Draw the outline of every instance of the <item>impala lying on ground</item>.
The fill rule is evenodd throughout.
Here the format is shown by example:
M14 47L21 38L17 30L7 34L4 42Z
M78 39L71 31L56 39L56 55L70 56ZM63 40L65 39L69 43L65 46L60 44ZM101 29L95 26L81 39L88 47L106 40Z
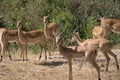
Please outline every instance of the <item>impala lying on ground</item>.
M120 20L116 19L106 18L100 18L101 22L101 27L103 28L103 32L104 34L103 38L107 36L108 35L110 31L117 33L120 33Z
M54 46L54 36L57 35L55 36L59 35L60 31L60 27L57 23L53 22L48 25L48 19L49 17L48 16L44 16L43 20L44 24L44 32L45 36L48 41L48 46L49 48L53 48ZM51 51L49 51L49 54L51 54Z
M8 50L8 41L7 36L8 38L7 32L8 34L7 29L3 28L0 28L0 38L1 50L1 60L0 61L4 60L3 59L3 56L4 58L6 54L4 53L8 52L10 60L11 59L12 60L11 56Z
M98 74L98 80L101 80L100 75L100 68L96 62L95 60L96 54L97 56L96 46L91 46L87 47L89 46L85 47L87 46L79 47L76 48L76 46L73 47L75 47L74 50L72 45L72 48L67 48L70 46L67 47L63 46L62 43L62 37L58 36L56 36L56 43L58 46L60 54L64 56L68 61L69 71L69 80L73 80L72 71L72 59L75 58L80 58L85 56L89 63L93 65L96 69Z
M24 56L26 53L26 62L27 60L27 44L30 43L38 43L39 44L41 48L41 52L39 58L40 59L41 58L42 50L44 47L45 53L45 59L47 59L46 52L46 47L44 43L44 37L45 39L44 32L40 30L35 30L27 32L22 32L21 29L22 25L21 27L22 19L19 21L17 21L18 33L19 40L22 46L23 60L24 62Z
M101 39L88 39L83 41L80 39L78 31L77 33L75 32L73 34L72 40L71 40L72 42L77 41L78 45L82 47L82 46L89 46L90 44L91 46L98 46L99 48L96 48L97 51L99 49L103 54L106 57L107 60L107 64L106 64L106 71L108 71L109 62L110 62L110 57L108 56L111 55L115 59L115 62L116 62L116 67L117 67L117 69L119 70L118 60L117 60L117 56L111 50L112 49L112 43L109 40L103 39L102 38ZM110 54L108 55L108 54Z
M104 34L103 33L102 27L100 26L94 26L94 28L92 30L93 39L95 39L102 38Z

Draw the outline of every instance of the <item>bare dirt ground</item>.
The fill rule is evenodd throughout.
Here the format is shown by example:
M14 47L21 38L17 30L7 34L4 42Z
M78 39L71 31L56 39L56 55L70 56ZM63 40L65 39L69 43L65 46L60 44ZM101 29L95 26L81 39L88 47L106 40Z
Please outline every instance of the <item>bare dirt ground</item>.
M19 50L18 52L15 52L15 54L12 54L14 61L10 61L8 57L3 60L4 61L0 63L0 80L68 80L68 67L67 60L60 55L59 56L59 52L56 51L53 56L48 57L47 63L46 61L45 63L44 56L45 55L42 55L42 59L40 61L38 60L39 56L40 55L33 55L30 51L28 57L29 59L27 63L22 61L22 58L20 58ZM73 62L73 66L72 64L73 70L73 80L97 80L97 73L95 69L95 68L92 67L91 64L90 64L85 61L82 66L83 67L79 67L81 66L80 64L81 60L82 60L86 59L84 58L80 59L74 59ZM104 80L120 80L120 71L117 71L115 64L115 61L112 57L110 62L109 71L107 72L105 72L105 66L104 66L106 62L105 57L104 58L99 51L99 55L97 56L97 60L99 65L101 69L101 79ZM112 50L118 57L119 65L120 63L120 50Z

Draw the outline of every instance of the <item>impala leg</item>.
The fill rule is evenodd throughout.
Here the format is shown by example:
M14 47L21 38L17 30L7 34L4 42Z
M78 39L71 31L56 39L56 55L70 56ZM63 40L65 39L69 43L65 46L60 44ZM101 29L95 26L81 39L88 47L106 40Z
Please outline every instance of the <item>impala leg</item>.
M4 56L5 56L5 47L3 43L1 45L1 58L0 63L2 61Z
M107 60L106 67L106 71L108 71L109 61L110 63L110 58L107 53L107 51L102 51L103 55L105 56Z
M49 55L51 55L51 52L54 54L55 45L54 40L50 40L49 42L50 50Z
M39 61L41 59L42 51L43 51L43 47L39 44L40 48L41 48L39 57Z
M3 59L3 56L4 52L3 48L3 44L1 44L1 56L0 63Z
M28 59L27 56L27 43L25 46L25 50L26 58L26 63Z
M87 56L85 57L87 57L87 61L91 64L93 65L93 68L94 66L98 74L98 80L101 80L100 75L100 68L96 62L95 60L95 56L92 56L97 54L94 52L87 52Z
M3 50L1 45L1 56L0 63L3 59Z
M12 59L8 46L9 47L10 46L6 41L6 45L5 43L6 47L5 48L5 53L9 53L8 54L9 57L11 61Z
M52 50L54 56L55 45L55 42L53 40L52 43Z
M46 47L43 40L41 40L39 44L41 48L41 53L39 57L39 61L40 60L43 49L44 47L45 53L45 60L47 60L46 49Z
M23 55L22 50L22 45L18 40L17 43L20 48L21 52L20 57L24 56Z
M41 58L43 48L41 47L40 55L39 56L39 61Z
M71 58L69 59L68 60L69 72L69 80L73 80L72 71L72 59Z
M117 59L117 55L116 55L110 50L107 52L115 59L116 63L117 70L119 70L118 60Z
M1 57L1 51L2 51L0 47L0 59ZM0 61L1 63L1 58Z
M46 48L44 48L45 52L45 59L47 62L47 59Z
M21 49L23 60L24 62L24 57L25 53L24 48L24 46L23 43Z
M79 67L81 68L79 68L81 71L82 66L85 61L86 60L82 60L81 63L79 61L80 65Z
M7 51L10 59L11 61L12 59L10 52L8 48L8 46L6 46L6 50L4 51Z
M3 58L2 60L3 56L1 54L1 57L0 62L2 62Z
M48 44L48 45L49 51L48 49L49 55L50 57L51 53L51 41L49 39Z

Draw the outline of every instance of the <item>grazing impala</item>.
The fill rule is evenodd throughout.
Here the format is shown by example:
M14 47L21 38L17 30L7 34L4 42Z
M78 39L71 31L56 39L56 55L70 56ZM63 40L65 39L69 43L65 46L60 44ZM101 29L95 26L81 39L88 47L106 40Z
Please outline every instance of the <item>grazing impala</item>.
M94 28L92 30L93 39L102 38L104 34L103 33L102 27L100 26L94 26Z
M103 28L103 32L104 34L103 38L107 36L108 35L110 31L117 33L120 33L120 20L116 19L106 18L100 18L101 22L101 27Z
M5 58L5 54L8 50L7 45L8 47L8 42L7 35L8 37L7 33L7 29L3 28L0 28L0 38L1 50L1 60L0 61L4 60L3 59L4 56ZM9 57L12 61L12 59L10 53L8 51Z
M71 49L68 45L68 47L63 46L62 43L62 37L58 36L56 36L56 43L58 46L60 54L64 56L68 61L69 71L69 80L73 80L72 71L72 59L75 58L80 58L85 56L89 63L93 65L97 71L98 75L98 80L101 80L100 75L100 68L97 63L96 64L95 58L97 54L96 51L97 53L96 49L96 46L88 46L90 47L86 46L88 47L84 46L80 47L77 46L77 49L75 45L74 47L75 47L73 50L73 45Z
M44 39L45 35L44 37L44 32L40 30L35 30L27 32L22 32L21 29L21 25L20 24L22 23L22 19L19 21L17 21L18 33L19 40L22 46L23 60L24 62L24 56L26 53L26 62L27 60L27 44L30 43L38 43L41 47L45 49L45 59L47 59L46 52L46 48L44 43ZM41 52L40 55L39 60L41 57Z
M102 38L101 39L88 39L82 42L81 39L80 40L79 33L78 32L77 33L75 32L73 33L73 36L71 41L73 42L73 41L77 41L78 44L79 46L89 46L89 45L92 45L92 46L98 46L99 48L96 48L96 49L99 49L103 54L106 58L107 59L107 64L106 64L106 71L108 71L108 66L109 66L110 57L108 56L111 55L115 59L116 62L116 66L119 71L119 65L118 64L117 56L111 51L111 48L112 48L112 43L109 40L103 39ZM108 54L110 54L108 55Z
M54 44L54 38L56 34L56 36L59 35L60 31L60 27L57 23L53 22L48 25L48 16L44 16L43 20L44 24L44 32L45 36L48 41L48 44L49 48L53 48L52 44L53 46ZM50 50L49 53L50 54L51 54Z

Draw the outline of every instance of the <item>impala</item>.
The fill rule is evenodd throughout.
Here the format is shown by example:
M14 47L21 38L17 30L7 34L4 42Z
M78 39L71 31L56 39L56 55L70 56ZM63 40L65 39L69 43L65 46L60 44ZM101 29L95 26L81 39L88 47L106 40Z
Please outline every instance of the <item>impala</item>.
M8 38L7 36L8 42L11 42L9 43L16 42L19 46L21 51L22 47L22 46L19 40L18 34L18 30L8 30L8 34L7 32ZM22 56L22 51L21 53L21 58Z
M108 71L108 66L109 66L110 57L108 56L111 55L115 59L116 62L116 66L119 71L119 65L118 64L117 56L111 50L112 49L112 43L109 40L103 39L102 38L101 39L88 39L82 42L80 37L79 37L79 33L78 32L77 33L75 32L73 33L73 36L71 41L73 42L73 41L77 41L78 44L79 46L89 46L89 45L92 45L92 46L98 46L99 48L96 48L96 49L99 49L103 54L106 57L107 60L107 64L106 64L106 71ZM108 55L108 54L110 54Z
M7 47L8 46L8 42L7 35L8 37L7 33L7 29L3 28L0 28L0 38L1 50L1 60L0 61L4 60L3 59L4 56L5 58L5 54L8 50L9 58L11 59L12 61L12 59Z
M103 38L107 36L108 35L110 31L117 33L120 33L120 20L116 19L106 18L100 18L101 22L101 27L103 28L103 32L104 34Z
M55 36L59 35L60 31L60 27L57 23L53 22L48 25L48 19L49 17L48 16L44 16L43 20L44 24L44 32L45 36L48 41L48 45L50 49L51 48L54 46L51 46L55 44L53 44L54 42L54 40ZM50 50L49 53L50 54L51 54Z
M21 29L22 25L21 27L22 19L19 21L17 21L18 33L19 40L22 46L23 60L24 62L24 56L26 53L26 62L27 60L27 44L30 43L38 43L41 47L45 49L45 59L47 59L46 52L46 47L44 43L44 39L45 35L44 37L44 32L40 30L35 30L27 32L22 32ZM39 60L41 58L41 54L43 53L40 53L40 55ZM41 49L41 51L42 51L42 50Z
M98 80L101 80L100 75L100 68L96 62L95 59L96 55L96 51L97 52L95 47L97 46L93 46L85 47L87 46L78 47L77 45L77 49L75 45L74 47L75 47L73 50L73 45L71 49L68 45L68 47L63 46L62 43L62 37L58 36L56 36L56 43L58 46L60 54L64 56L68 61L69 71L69 80L73 80L72 71L72 59L75 58L80 58L85 56L89 63L93 65L97 71L98 75Z

